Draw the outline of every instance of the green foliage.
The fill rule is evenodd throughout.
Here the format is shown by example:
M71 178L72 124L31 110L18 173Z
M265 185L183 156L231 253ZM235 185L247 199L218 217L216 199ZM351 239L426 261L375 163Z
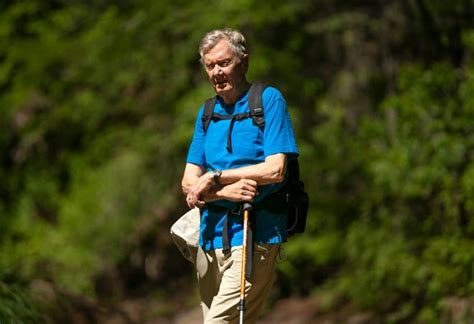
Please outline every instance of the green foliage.
M470 83L447 64L437 64L425 70L409 65L400 74L397 93L386 98L377 112L369 118L363 117L344 154L354 158L349 165L360 165L359 173L350 175L355 184L350 184L355 191L356 178L361 178L366 187L364 192L356 191L359 195L357 221L350 222L344 244L346 266L336 285L338 291L349 296L360 305L383 312L392 312L392 321L405 320L417 312L416 305L432 305L423 309L422 317L437 311L437 302L447 295L471 296L473 281L472 272L473 256L469 247L474 243L472 239L472 222L469 216L471 170L472 127L466 122L470 120L470 113L463 104L464 98L457 94Z
M33 306L30 299L25 290L17 286L11 285L7 285L0 281L0 323L10 323L14 324L19 323L40 323L42 322L36 310Z
M407 241L404 237L382 229L377 230L366 225L360 224L354 224L351 229L347 241L348 259L352 265L356 266L357 270L349 276L343 278L339 283L339 289L349 292L354 300L366 307L387 311L395 304L405 302L405 298L419 297L428 276L428 268L419 262L411 242ZM373 246L379 246L375 250ZM366 233L371 233L370 237Z

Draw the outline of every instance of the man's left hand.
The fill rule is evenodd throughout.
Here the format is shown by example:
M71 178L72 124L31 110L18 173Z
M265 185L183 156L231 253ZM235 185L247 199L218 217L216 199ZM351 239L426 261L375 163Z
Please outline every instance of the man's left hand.
M205 202L204 197L209 191L212 187L214 183L213 177L210 173L206 173L199 177L199 178L189 191L187 195L186 202L190 208L198 207L200 208L204 206Z

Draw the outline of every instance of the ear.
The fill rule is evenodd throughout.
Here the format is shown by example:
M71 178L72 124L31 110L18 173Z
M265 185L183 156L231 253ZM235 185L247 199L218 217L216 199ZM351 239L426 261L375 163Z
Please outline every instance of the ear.
M246 73L248 69L249 63L249 55L246 53L242 56L241 61L241 65L242 63L244 73Z

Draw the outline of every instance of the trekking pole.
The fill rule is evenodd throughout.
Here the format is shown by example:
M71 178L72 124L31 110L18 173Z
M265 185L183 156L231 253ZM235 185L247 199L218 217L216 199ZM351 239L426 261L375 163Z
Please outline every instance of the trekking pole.
M245 308L245 285L246 277L247 255L247 251L249 220L249 212L252 208L252 205L249 203L244 203L243 206L244 213L243 218L244 216L243 223L243 245L242 252L241 275L241 281L240 298L240 302L238 308L240 312L240 319L238 323L243 324Z

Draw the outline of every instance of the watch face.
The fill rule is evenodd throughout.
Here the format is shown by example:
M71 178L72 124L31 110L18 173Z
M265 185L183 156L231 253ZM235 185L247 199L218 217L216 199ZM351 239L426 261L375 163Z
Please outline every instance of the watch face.
M218 185L219 183L219 179L222 173L222 171L218 170L213 170L211 174L212 174L214 180Z

